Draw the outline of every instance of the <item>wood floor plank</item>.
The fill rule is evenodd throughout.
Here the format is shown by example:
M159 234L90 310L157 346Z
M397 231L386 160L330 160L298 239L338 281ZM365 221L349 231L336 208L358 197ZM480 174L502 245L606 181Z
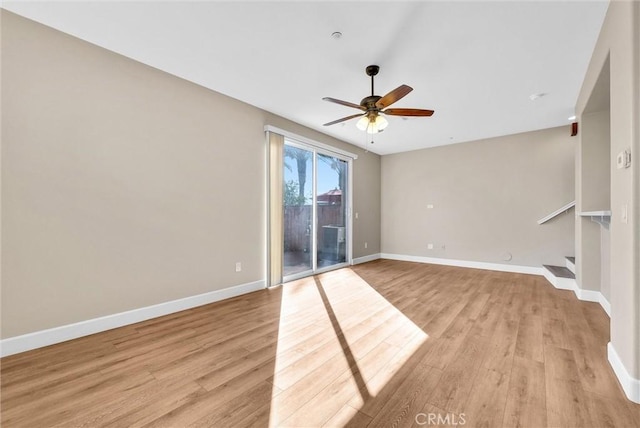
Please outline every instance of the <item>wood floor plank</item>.
M90 411L83 411L74 417L59 424L60 428L69 427L95 427L100 426L123 427L138 427L150 422L156 418L158 414L162 414L187 403L194 399L205 391L198 384L190 380L178 379L166 381L159 381L151 383L138 393L132 396L124 394L116 399L106 402Z
M276 350L274 346L259 349L258 351L248 353L237 358L230 359L229 363L216 368L212 370L208 373L195 379L201 386L209 391L226 383L239 376L243 376L247 373L253 371L265 374L268 368L270 371L264 379L271 375L275 366L275 358Z
M602 337L604 325L595 329L594 324L603 324L608 327L609 323L602 310L595 310L593 302L578 302L573 299L562 302L564 321L568 330L573 333L566 338L569 344L568 348L572 350L582 386L585 390L603 395L616 394L620 387L618 382L615 378L608 362L606 348L609 338Z
M484 368L481 367L476 377L469 395L469 397L463 405L465 418L465 425L483 427L493 427L502 425L503 417L509 390L509 385L510 375L503 372Z
M281 426L283 422L326 388L341 375L349 370L349 365L343 355L339 354L335 354L332 358L305 377L287 389L273 399L270 406L269 426Z
M438 369L425 366L417 365L413 371L407 377L404 382L399 385L397 390L377 413L370 423L369 427L385 427L392 426L396 427L407 426L412 426L415 422L415 417L423 408L433 388L438 384L442 377L442 372Z
M637 427L640 426L640 409L631 407L631 402L626 403L593 393L587 393L587 406L589 410L593 426L600 428Z
M437 338L453 323L456 321L458 315L467 304L463 300L459 300L455 303L449 304L454 300L452 296L451 301L446 301L441 307L437 314L428 322L419 326L431 337Z
M254 412L247 415L243 418L238 418L234 422L234 428L246 428L263 427L276 426L270 422L272 422L271 413L271 404L272 403L268 402L257 406Z
M502 307L499 303L499 288L495 288L497 289L491 294L475 320L472 330L474 335L491 337L494 333L497 325L503 316Z
M223 405L217 408L216 412L209 412L209 414L186 426L207 428L220 426L221 427L232 427L236 426L237 422L244 420L255 412L262 404L270 401L279 392L270 382L262 382L257 385L249 389L243 394L239 395L228 401Z
M595 422L591 418L589 411L589 401L588 396L582 388L579 383L564 380L554 379L547 379L547 421L550 426L585 428L592 427L596 427Z
M48 391L43 391L35 396L19 403L11 401L3 405L2 416L4 426L49 426L59 424L75 417L80 413L85 412L87 408L93 408L104 405L105 402L114 397L124 395L134 396L140 391L145 390L148 384L156 381L147 371L134 374L127 373L107 376L98 373L93 376L86 377L71 388L63 387ZM35 400L38 404L37 413L31 406Z
M505 316L495 325L494 333L490 338L490 342L483 363L484 368L497 371L507 374L511 372L512 363L514 358L517 338L518 334L519 321Z
M372 417L376 415L381 407L390 400L398 388L412 372L417 365L419 365L424 357L430 350L432 342L425 334L417 334L414 336L391 358L386 363L377 374L367 381L367 385L371 396L366 400L358 395L353 397L349 402L351 406Z
M573 292L556 289L539 276L387 260L377 260L196 308L9 357L0 360L0 424L5 428L42 427L151 427L222 426L246 427L313 426L425 426L459 425L485 427L640 427L640 406L627 400L608 362L609 318L597 304L577 300Z
M434 344L430 352L423 361L424 364L443 370L453 361L455 357L465 345L469 333L473 325L471 320L463 316L458 316L438 338L433 339ZM472 336L476 338L481 336Z
M515 355L519 357L526 358L536 361L544 362L544 343L542 319L541 315L527 312L523 312L521 316L518 330L518 334L516 342Z
M545 346L545 376L547 416L547 421L550 426L575 427L591 427L595 424L591 419L589 411L589 397L582 387L579 374L578 368L575 362L573 351L552 346Z
M467 335L452 361L445 369L440 380L431 393L428 402L437 407L453 413L464 413L469 394L484 359L489 343L486 338L479 336L471 336Z
M510 378L506 404L504 412L503 426L508 427L528 427L532 428L548 426L547 419L545 381L545 368L543 363L519 357L514 357Z
M371 418L363 413L347 404L345 404L336 414L322 426L327 428L342 427L349 427L356 428L369 426L371 422Z
M542 309L543 317L543 345L551 345L566 349L571 349L570 339L567 333L568 329L564 321L564 318L559 310L555 310L547 308Z
M598 303L592 302L585 302L586 304L579 305L583 315L589 326L592 334L598 343L605 343L609 341L610 322L609 318L603 308Z
M350 364L349 370L345 371L338 377L307 402L283 422L283 426L322 426L341 409L343 403L347 403L353 396L359 396L366 401L372 396L366 382L371 378L398 352L397 348L382 342L379 346L354 364Z
M117 357L113 344L104 342L99 339L94 342L81 338L82 344L78 345L75 341L71 341L4 358L0 367L1 380L3 388L9 388L13 386L19 387L32 380L38 382L44 378L54 381L75 371L82 371L90 368L95 370L97 361L108 363ZM34 362L24 356L33 355Z

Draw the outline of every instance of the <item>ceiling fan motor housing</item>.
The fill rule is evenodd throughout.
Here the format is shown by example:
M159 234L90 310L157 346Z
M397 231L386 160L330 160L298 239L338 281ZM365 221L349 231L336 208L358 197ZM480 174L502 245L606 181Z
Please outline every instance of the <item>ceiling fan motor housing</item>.
M378 74L379 70L379 66L377 65L370 65L366 67L366 74L369 76L374 76Z
M364 97L360 103L361 106L366 107L368 111L371 110L378 110L378 109L375 104L382 97L375 95Z

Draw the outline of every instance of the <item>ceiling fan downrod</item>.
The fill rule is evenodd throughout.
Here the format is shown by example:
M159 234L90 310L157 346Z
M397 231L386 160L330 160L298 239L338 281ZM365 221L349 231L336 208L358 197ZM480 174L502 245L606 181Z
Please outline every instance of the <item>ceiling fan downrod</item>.
M371 77L371 96L374 96L374 76L378 75L379 70L379 66L375 65L370 65L366 67L366 74Z

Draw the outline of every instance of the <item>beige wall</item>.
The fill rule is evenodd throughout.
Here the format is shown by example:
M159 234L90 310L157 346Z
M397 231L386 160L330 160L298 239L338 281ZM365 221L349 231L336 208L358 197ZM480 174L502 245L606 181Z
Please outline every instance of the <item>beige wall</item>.
M2 337L5 338L265 279L265 187L266 149L263 125L270 124L359 154L354 164L354 208L361 216L355 223L354 258L380 252L380 157L258 109L4 11L2 12ZM243 271L235 273L236 261L242 262ZM365 251L362 244L365 240L370 244Z
M610 229L610 262L611 342L629 374L636 379L640 378L640 280L639 276L640 252L638 243L640 232L640 218L638 210L640 195L638 167L640 113L639 104L640 94L639 75L640 37L638 33L640 26L640 2L612 1L610 5L575 108L580 119L588 110L590 99L596 88L599 75L608 58L610 63L610 132L611 150L609 159L611 163L610 192L612 215ZM615 157L621 150L632 148L633 160L631 168L619 170L614 165ZM622 223L621 214L623 205L628 207L628 223ZM581 173L578 168L577 177L579 182ZM576 246L585 245L577 240Z
M583 115L581 123L582 132L581 156L582 156L581 193L579 197L582 211L588 211L609 210L611 205L610 196L611 191L610 186L611 163L610 156L610 113L608 109L600 112Z
M574 255L574 212L562 215L542 225L537 225L537 220L574 200L574 147L577 139L571 137L567 126L557 128L435 148L384 156L382 162L382 252L387 253L540 267L543 264L564 264L564 257ZM426 249L429 242L434 244L434 250ZM512 261L505 260L507 253L512 254Z
M609 97L608 89L609 79L602 79L602 75L608 75L608 63L606 73L602 73L598 85L600 89L598 97L592 97L590 103L596 110L605 109L583 114L580 123L580 132L576 146L576 213L610 210L610 176L611 172L610 147L610 119L609 102L603 103L601 97ZM590 217L578 216L575 223L576 231L576 279L581 289L597 291L608 290L609 279L603 282L603 275L610 273L609 251L604 252L604 244L608 244L609 230L602 231L600 225L592 221ZM608 300L610 295L608 291L605 296ZM602 88L603 84L607 86L606 91Z

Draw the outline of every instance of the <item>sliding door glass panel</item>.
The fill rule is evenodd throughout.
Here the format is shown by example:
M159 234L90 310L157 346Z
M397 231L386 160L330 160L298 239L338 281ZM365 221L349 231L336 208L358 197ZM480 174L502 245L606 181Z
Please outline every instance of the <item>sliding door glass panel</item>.
M317 226L317 268L319 269L346 262L346 245L347 231L346 227L347 211L347 171L348 162L325 154L317 154L317 168L316 175L317 189L316 204Z
M284 235L283 276L289 276L313 270L313 260L311 256L313 251L312 244L313 229L312 225L313 214L312 210L313 196L313 152L308 150L288 145L285 145L284 154L283 189Z

